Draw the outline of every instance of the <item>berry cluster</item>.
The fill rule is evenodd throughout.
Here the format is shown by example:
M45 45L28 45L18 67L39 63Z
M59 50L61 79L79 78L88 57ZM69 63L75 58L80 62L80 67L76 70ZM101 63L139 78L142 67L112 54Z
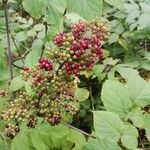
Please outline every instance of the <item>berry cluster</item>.
M25 121L28 128L33 128L36 126L37 122L37 117L41 117L46 121L52 125L58 124L60 122L62 113L67 113L71 115L75 115L78 111L78 109L73 106L75 101L74 97L74 93L76 85L73 79L71 79L67 78L62 75L61 74L60 70L58 70L58 74L53 70L49 70L41 68L39 64L29 69L25 69L21 71L21 75L22 79L26 81L26 80L30 81L30 85L34 95L30 95L26 92L20 92L18 97L15 101L6 103L4 106L3 110L1 113L1 118L6 121L10 122L13 120L17 121L18 125L21 121ZM72 102L69 107L66 107L66 104L70 104L68 103ZM13 134L14 135L17 133Z
M27 94L28 93L22 92L24 93L20 93L19 98L20 99L13 101L15 102L10 102L5 104L2 112L1 113L1 118L6 121L11 121L11 119L14 119L19 122L20 121L21 121L28 118L27 111L28 113L28 109L30 106L30 100L31 100Z
M53 65L51 61L50 60L46 58L43 58L39 60L39 66L41 69L45 69L46 71L51 70L53 69Z
M103 57L103 51L101 47L102 45L102 41L107 38L110 33L110 26L108 21L103 19L104 20L96 20L89 22L80 22L73 25L72 25L71 29L69 33L62 33L62 32L56 35L54 39L54 44L58 47L53 50L51 49L46 52L48 53L50 58L52 59L61 66L64 66L61 68L63 68L62 72L66 72L67 75L70 75L79 76L81 71L90 70L94 65L97 61L101 61Z
M72 33L74 37L78 39L82 36L83 36L83 35L87 30L87 23L85 22L79 22L79 23L72 25L71 30Z
M29 115L27 126L29 128L35 128L35 127L37 124L37 117L36 117L32 115L30 117Z
M19 126L18 125L6 124L5 127L5 133L7 137L13 138L20 130Z
M29 77L30 73L31 75L32 69L29 67L24 67L22 71L20 72L23 79L23 80L27 81Z
M91 30L92 34L97 36L100 40L103 40L108 38L110 34L110 25L108 21L109 20L107 20L103 18L100 20L94 20L90 21L87 25L90 30Z
M51 113L46 113L45 116L45 120L52 125L54 125L60 123L61 115L60 117L60 112L56 112L58 111L54 112L50 114Z
M94 64L102 59L103 55L102 45L102 41L109 35L109 23L106 21L101 21L97 20L89 23L87 22L80 22L72 26L69 33L59 33L55 36L54 41L56 47L47 51L47 53L50 58L45 58L39 59L38 64L32 67L25 67L21 72L21 76L22 80L26 81L27 87L31 89L26 90L23 88L17 93L17 97L13 102L9 102L5 104L3 110L0 114L1 118L9 123L15 122L15 125L9 124L6 125L6 135L9 137L13 137L20 131L19 126L21 121L25 121L28 128L33 128L37 125L38 117L41 117L45 121L52 125L60 123L62 116L66 115L70 115L72 116L78 113L78 109L75 105L76 101L75 96L75 92L77 85L76 76L79 76L81 71L89 70L93 68ZM6 95L6 91L1 91L0 96L3 97Z
M62 46L63 43L66 39L66 34L64 33L58 33L54 39L54 43L59 46Z

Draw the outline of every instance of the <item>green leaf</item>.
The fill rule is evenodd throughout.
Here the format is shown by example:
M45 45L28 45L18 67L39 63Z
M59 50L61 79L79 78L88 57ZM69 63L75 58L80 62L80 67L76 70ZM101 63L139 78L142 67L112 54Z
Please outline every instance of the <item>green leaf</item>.
M107 111L110 111L115 113L121 116L122 117L127 113L128 113L131 106L131 101L130 96L128 90L125 86L126 85L121 84L120 82L111 80L107 80L103 85L102 91L101 98Z
M44 140L46 136L47 138L47 146L53 147L53 149L56 148L61 149L61 147L63 147L66 142L67 138L67 136L69 133L69 128L62 125L55 126L51 126L48 124L43 124L45 125L41 125L37 130L38 130L40 135L43 136L44 139L42 140L46 141ZM53 143L49 143L49 140L53 141L51 142Z
M25 89L28 95L33 96L34 93L31 87L31 82L28 80L29 81L25 82Z
M115 114L111 112L101 111L95 111L93 112L94 116L94 127L96 136L100 138L105 138L112 141L117 142L121 136L121 133L123 128L123 124L119 117Z
M92 75L93 73L94 77L97 77L99 81L103 80L105 76L106 75L102 73L105 68L105 66L103 65L98 65L100 64L96 65L95 65L92 71Z
M10 148L9 147L6 139L2 139L0 136L0 149L3 150L9 150Z
M44 25L42 24L37 24L34 26L34 30L38 32L43 30L44 29Z
M15 40L16 38L17 42L21 42L26 40L27 36L26 36L25 32L21 31L23 32L18 32L16 35Z
M13 140L11 144L11 150L22 150L20 149L25 150L31 150L30 147L29 143L28 138L23 131L22 133L18 134Z
M69 12L73 12L77 13L82 17L88 20L91 20L95 18L96 17L100 17L102 14L103 4L103 0L76 0L76 2L73 1L75 0L67 0L67 11Z
M59 22L54 25L51 25L50 29L49 30L49 39L53 40L53 38L58 32L62 32L64 29L63 22L63 18L58 18Z
M129 23L134 23L135 22L135 18L138 18L140 14L139 6L135 3L126 3L125 6L125 8L128 14L126 21Z
M127 87L130 94L130 96L135 102L138 106L142 106L142 107L146 106L150 104L150 83L146 81L142 78L139 75L138 71L135 70L131 68L127 68L123 67L125 68L120 68L117 70L121 75L123 77L127 80Z
M124 7L124 0L103 0L110 5L115 7L119 9L123 9Z
M119 24L113 28L112 27L112 32L113 32L119 35L124 31L123 26L121 23Z
M62 20L64 12L66 8L66 1L64 0L63 1L59 0L50 0L52 1L47 0L47 5L48 9L47 12L47 16L46 16L48 20L48 21L50 24L58 26L58 24L60 24L59 22Z
M28 23L30 26L33 25L33 19L31 18L29 18Z
M25 61L25 65L31 67L36 64L37 64L38 60L40 57L41 50L43 45L43 41L40 39L36 39L32 44L32 51L26 56Z
M78 101L83 101L87 99L88 99L89 95L89 91L87 89L83 88L77 88L75 92L75 99L80 100Z
M10 87L10 91L13 92L17 90L18 90L23 87L25 83L20 76L18 76L14 78L11 82Z
M119 35L115 33L112 33L109 37L109 44L111 44L117 41L118 41L119 37Z
M70 141L75 144L75 147L71 150L81 150L82 147L84 147L82 146L86 144L86 140L83 134L81 134L81 133L74 130L70 130L70 132L68 136L67 135L67 140Z
M124 49L128 50L128 46L127 41L123 38L119 38L118 42Z
M138 23L136 22L135 22L131 24L129 28L130 28L130 33L132 31L137 27Z
M141 2L139 3L144 13L150 13L150 5L149 5L146 3Z
M150 18L149 20L150 16L150 13L145 13L140 16L138 21L139 25L139 29L143 29L147 27L150 23Z
M135 102L138 106L142 106L142 107L146 106L150 104L150 83L145 81L145 80L138 75L137 76L133 76L131 75L127 82L127 84L131 97Z
M46 0L48 5L49 8L49 6L57 11L62 14L63 14L67 6L66 0Z
M36 149L37 150L46 150L47 148L46 144L45 143L43 138L42 140L42 136L39 134L40 133L35 130L32 132L31 141L33 145Z
M117 70L123 78L127 79L127 80L132 76L139 76L139 72L136 70L132 68L124 66L120 67L118 67Z
M8 69L7 60L5 53L5 49L4 44L0 43L0 81L3 81L8 79L9 77L9 73Z
M31 14L31 16L37 19L38 19L45 13L46 9L46 4L45 0L23 0L23 4L22 2L24 8L27 12Z
M55 25L59 26L57 25L61 23L59 23L62 19L62 15L59 11L55 10L52 6L51 8L51 5L48 6L49 8L47 12L47 20L50 24Z
M145 114L144 117L144 127L146 131L146 136L150 142L150 114Z
M40 57L40 55L38 51L34 52L35 51L32 51L26 56L25 61L25 65L31 67L35 65L36 63L37 65L38 60Z
M40 39L46 40L45 39L46 35L45 34L45 29L39 32L38 33L37 37Z
M26 35L29 36L34 37L36 34L35 30L31 29L32 30L27 31Z
M5 99L1 97L0 98L0 111L3 111L3 106L5 102ZM1 125L1 121L0 123Z
M150 71L150 60L144 60L143 62L142 60L140 67L149 71Z
M85 20L78 14L73 12L71 13L66 14L66 18L70 20L72 24L73 23L76 23L82 20Z
M35 51L40 51L41 50L43 45L43 41L41 39L37 39L33 41L35 42L32 43L32 50Z
M138 108L132 109L130 113L129 111L128 118L129 119L133 122L134 126L138 127L139 128L144 128L144 116L143 112L140 107Z
M114 142L107 139L101 139L97 138L99 139L91 139L83 148L83 150L121 150L121 149L118 144Z
M14 138L12 143L11 146L12 150L33 150L42 150L53 149L62 149L62 150L66 148L66 150L69 150L70 146L72 146L72 143L68 141L67 140L67 136L69 133L69 128L62 125L55 126L51 126L48 124L43 123L36 128L31 130L32 129L25 130L23 131Z
M129 149L133 149L137 148L138 142L137 137L138 139L138 132L136 128L134 126L130 125L124 125L123 136L122 134L121 141L123 145L124 146Z
M50 0L52 1L47 0L47 6L48 8L46 16L47 20L51 25L50 30L49 28L50 36L52 37L57 33L63 31L63 15L66 8L66 1L64 0L63 1L59 0Z

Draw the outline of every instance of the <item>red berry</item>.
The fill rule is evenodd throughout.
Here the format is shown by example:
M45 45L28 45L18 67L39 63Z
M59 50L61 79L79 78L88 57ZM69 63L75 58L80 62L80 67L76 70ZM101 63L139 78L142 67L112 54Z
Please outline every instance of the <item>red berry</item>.
M51 61L50 60L46 58L43 58L39 60L39 67L42 69L46 69L44 70L48 71L53 69L53 65Z
M54 44L56 44L58 46L62 46L63 42L65 41L67 37L66 33L61 32L57 34L54 39Z
M86 32L87 28L86 22L81 22L74 24L71 28L72 34L73 34L75 38L80 38L80 36L81 36Z

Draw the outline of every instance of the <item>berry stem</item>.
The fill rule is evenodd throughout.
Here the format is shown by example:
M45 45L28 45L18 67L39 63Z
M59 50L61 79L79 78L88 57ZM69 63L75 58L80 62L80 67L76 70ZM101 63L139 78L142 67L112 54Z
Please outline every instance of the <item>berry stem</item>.
M12 64L13 66L21 70L23 70L25 68L15 65L13 62Z
M92 138L96 138L96 137L86 132L75 127L71 125L61 121L61 125L62 124L66 126L79 132L87 136Z

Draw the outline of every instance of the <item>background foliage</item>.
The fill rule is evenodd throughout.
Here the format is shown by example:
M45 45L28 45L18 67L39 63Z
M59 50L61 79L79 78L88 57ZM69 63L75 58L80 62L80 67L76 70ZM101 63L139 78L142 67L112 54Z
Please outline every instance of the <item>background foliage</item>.
M45 49L49 47L53 47L53 38L55 34L61 31L65 31L70 24L78 22L80 20L92 20L97 17L103 17L109 19L111 26L111 34L108 41L103 44L104 52L104 58L103 63L97 64L91 72L83 72L80 78L79 88L76 92L76 96L80 103L80 114L71 120L68 119L68 122L93 136L85 136L81 133L64 125L53 126L40 122L37 128L30 130L26 128L12 140L5 138L3 134L3 121L0 122L0 148L3 150L13 149L11 150L47 150L51 149L74 150L107 150L130 149L134 150L139 149L150 149L150 131L150 85L149 81L150 77L150 27L150 0L59 0L9 0L9 20L11 40L11 46L13 61L13 71L15 76L9 87L8 83L9 75L7 57L5 54L7 48L6 31L2 1L0 1L0 88L7 89L9 88L12 92L21 88L24 84L19 77L19 71L21 67L35 65ZM0 111L5 100L0 97ZM30 94L30 88L27 84L26 89Z

